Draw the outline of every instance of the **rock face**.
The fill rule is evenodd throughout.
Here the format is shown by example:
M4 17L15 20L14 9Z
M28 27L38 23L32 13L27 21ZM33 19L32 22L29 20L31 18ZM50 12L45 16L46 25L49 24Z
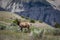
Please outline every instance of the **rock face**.
M0 11L6 11L6 10L0 7Z
M60 0L47 0L55 9L60 10Z
M41 20L53 26L55 22L56 22L60 23L59 21L60 19L59 20L60 12L60 11L57 10L52 7L53 6L42 4L44 3L37 2L35 3L31 3L30 5L26 4L27 5L23 4L26 6L24 6L26 11L20 12L19 14L23 16L28 17L32 19Z
M28 7L32 5L30 5L31 4L31 1L33 3L33 2L36 2L39 1L39 2L42 2L48 5L48 3L46 1L43 0L43 1L42 0L0 0L0 7L3 7L4 9L7 9L8 11L11 11L11 12L21 12L21 11L24 11L24 6L28 6ZM24 4L24 3L26 3ZM29 6L28 5L29 5Z
M41 1L43 0L7 0L9 1L4 0L7 2L5 2L5 6L1 3L5 1L3 0L4 1L1 0L0 3L3 5L0 5L0 6L8 11L13 12L15 12L20 15L26 17L28 17L32 19L41 20L45 22L50 25L54 26L55 22L60 23L60 17L59 19L60 15L60 11L56 9L53 8L53 6L51 6L51 4L45 0Z

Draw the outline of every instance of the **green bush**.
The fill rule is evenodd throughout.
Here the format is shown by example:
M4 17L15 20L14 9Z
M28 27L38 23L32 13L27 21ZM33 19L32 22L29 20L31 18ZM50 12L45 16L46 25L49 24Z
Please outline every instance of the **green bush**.
M27 16L25 19L29 19Z
M55 35L59 35L60 37L60 29L55 29L54 34Z
M56 28L60 28L60 24L56 23L54 27Z
M5 30L6 28L6 26L2 25L0 25L0 30Z
M40 20L39 23L43 23L44 22Z
M21 16L22 18L29 19L28 17Z
M24 18L26 17L22 16L20 17Z
M15 19L13 22L13 24L18 24L18 19Z
M31 23L35 23L35 20L31 19L30 21Z

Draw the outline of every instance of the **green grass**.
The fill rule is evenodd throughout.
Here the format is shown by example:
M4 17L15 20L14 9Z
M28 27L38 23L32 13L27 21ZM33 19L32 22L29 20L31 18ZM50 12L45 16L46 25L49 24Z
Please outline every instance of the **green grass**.
M40 20L39 23L43 23L44 22Z
M21 17L17 15L17 14L9 12L1 11L0 12L0 21L6 22L7 23L11 23L14 19L18 18L17 19Z
M54 31L58 29L46 29L34 27L33 26L29 29L31 30L29 34L29 32L25 33L26 32L21 32L17 29L20 27L16 26L6 26L8 27L7 30L0 30L0 38L1 38L0 40L2 40L2 39L5 40L60 40L60 35L54 35L55 32L58 32L56 31ZM32 31L32 35L30 35L31 33ZM59 30L57 31L59 32ZM11 29L11 27L12 27L12 28Z
M16 32L9 31L3 30L5 31L0 31L0 38L4 40L29 40L28 33L26 33L18 32L20 33Z
M0 21L7 22L5 23L10 23L14 20L10 19L2 18L0 16Z

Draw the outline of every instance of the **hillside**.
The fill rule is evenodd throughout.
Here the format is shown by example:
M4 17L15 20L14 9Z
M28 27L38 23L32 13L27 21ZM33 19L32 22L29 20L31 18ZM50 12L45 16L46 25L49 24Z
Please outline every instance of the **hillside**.
M0 11L0 24L7 24L7 25L12 23L13 21L13 20L17 19L21 19L21 21L25 21L30 22L32 20L28 18L29 19L25 19L25 18L18 15L14 13L2 11ZM53 27L43 22L41 23L37 20L35 20L35 23L30 23L33 24L31 25L35 27L46 28L53 28Z
M21 19L23 21L30 21L32 19L26 19L14 13L10 12L0 11L0 23L4 23L7 24L12 23L13 20L17 19ZM47 28L49 25L43 22L44 23L39 23L39 21L34 22L36 23L32 23L32 25L38 27L42 26L42 27L46 26ZM38 25L37 26L37 24L38 24ZM43 25L44 25L45 26L43 26ZM50 25L50 27L51 27L51 26Z
M17 18L23 20L23 21L28 21L32 19L26 19L22 17L17 15L17 14L14 13L11 13L12 12L0 11L0 40L50 40L51 39L51 40L57 40L57 39L60 40L60 30L59 29L56 29L50 26L50 25L48 25L47 24L43 22L41 23L39 21L35 20L35 23L32 23L32 25L30 26L30 32L28 32L27 30L24 29L23 30L21 33L19 26L18 25L8 25L8 23L10 23ZM2 31L1 28L5 28ZM7 23L7 24L6 23ZM6 25L5 25L6 24Z
M58 0L0 0L0 40L60 40L60 26L59 23L60 25L60 17L59 19L60 15L60 10L58 10L60 6L58 5L60 5L60 1ZM22 28L20 27L16 24L14 23L16 23L16 19L22 20L21 21L21 22L25 21L23 22L28 22L32 25L30 25L30 30L26 29L28 28L23 28L23 31L19 30ZM52 26L55 26L55 23L56 22L58 23L56 25L59 26L59 27L59 28L55 28Z
M3 11L0 11L0 17L4 17L8 19L8 18L11 19L19 18L21 16L16 15L15 13L9 12L5 11L7 12Z
M7 24L12 22L13 20L17 18L18 19L20 19L20 16L19 16L14 13L2 11L0 11L0 22L4 22L2 23L6 22Z

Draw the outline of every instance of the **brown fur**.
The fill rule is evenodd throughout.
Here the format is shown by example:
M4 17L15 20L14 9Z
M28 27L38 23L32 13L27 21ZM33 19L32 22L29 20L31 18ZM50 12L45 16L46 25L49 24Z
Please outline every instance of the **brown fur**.
M21 32L23 28L27 28L29 31L30 27L30 23L28 22L19 22L19 26L21 29L20 28Z

